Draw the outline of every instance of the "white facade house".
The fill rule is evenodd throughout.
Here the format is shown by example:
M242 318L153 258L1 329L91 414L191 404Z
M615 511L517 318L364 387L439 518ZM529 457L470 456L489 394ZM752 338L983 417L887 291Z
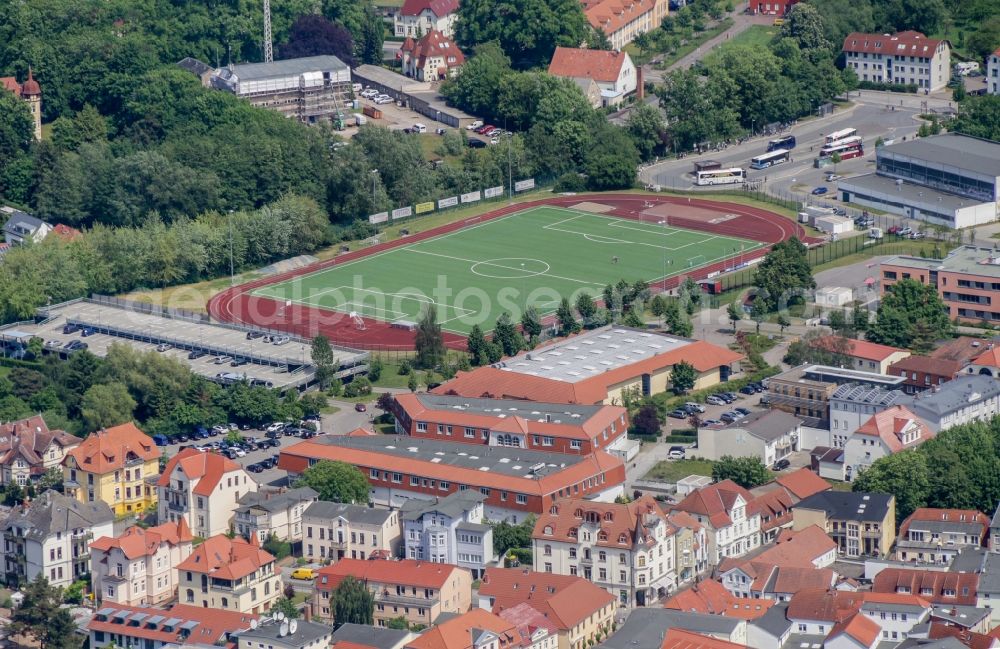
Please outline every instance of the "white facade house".
M899 403L905 402L906 396L901 390L888 390L881 387L855 383L848 383L838 387L829 398L830 414L829 444L815 444L814 446L829 446L840 449L844 448L854 432L864 424L873 416Z
M877 460L897 452L912 449L933 437L933 433L925 423L904 406L897 405L871 416L869 420L852 433L844 447L844 479L849 481L868 468Z
M441 32L444 36L451 38L454 34L454 26L457 19L458 0L405 0L401 9L394 18L394 29L396 37L409 37L417 39L433 30Z
M1000 95L1000 47L987 58L986 74L987 94Z
M709 543L709 564L713 566L718 565L724 558L743 556L761 545L761 516L749 491L737 485L729 479L692 492L676 506L677 510L686 512L705 528Z
M9 587L34 580L38 575L46 578L52 586L67 587L75 580L90 572L90 545L93 539L113 535L114 514L107 504L101 501L84 503L53 491L47 491L25 506L16 506L0 526L3 536L4 570Z
M91 570L93 591L97 599L105 603L115 603L133 606L141 606L158 604L176 598L179 577L175 567L191 555L193 547L193 537L184 518L180 518L176 523L167 523L146 529L136 526L128 528L118 537L101 537L91 544Z
M757 457L768 467L799 449L799 433L802 421L789 413L779 410L769 410L752 419L739 422L724 428L698 427L698 455L707 459L718 460L725 456L740 457Z
M909 409L929 426L935 433L957 425L978 421L987 421L1000 412L1000 381L988 376L979 375L961 377L945 383L931 390L927 390L911 396L907 405Z
M859 80L877 83L914 85L922 92L936 91L946 86L951 77L950 44L947 40L931 39L916 31L905 31L893 35L881 34L851 33L846 36L843 44L846 66L855 72Z
M258 485L244 468L235 462L215 453L204 452L189 448L170 459L157 481L158 503L158 518L160 522L176 521L181 517L185 518L193 534L205 538L228 532L242 497L248 493L257 491Z
M574 80L592 79L600 89L602 106L611 106L620 104L626 97L637 91L639 81L636 67L627 52L619 51L610 51L563 47L557 47L548 69L550 75Z
M399 511L350 504L316 501L309 505L302 515L303 535L302 555L311 560L336 561L347 558L364 560L373 557L398 557L401 552L401 528Z
M248 538L255 533L263 544L272 534L280 540L294 542L301 541L303 537L302 524L302 516L307 507L318 499L318 492L308 487L301 487L282 492L264 491L249 491L240 498L238 507L235 511L235 528L237 533Z
M498 560L493 545L493 532L489 525L483 524L485 495L467 489L429 501L414 499L404 502L400 512L402 523L406 558L453 564L470 570L475 578L479 578L487 567Z
M880 640L888 642L901 641L907 639L915 627L929 624L932 608L930 603L916 595L903 595L896 593L870 593L865 595L865 600L861 608L861 613L880 627Z

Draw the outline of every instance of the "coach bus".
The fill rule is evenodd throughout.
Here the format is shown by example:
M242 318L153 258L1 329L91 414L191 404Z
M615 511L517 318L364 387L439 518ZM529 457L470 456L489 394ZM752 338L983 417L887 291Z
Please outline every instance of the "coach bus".
M827 135L824 140L824 145L827 146L848 138L857 137L857 128L849 128L838 131L836 131Z
M767 151L769 152L781 149L785 149L789 150L796 147L796 138L792 135L787 136L771 140L768 142Z
M819 168L832 163L832 157L834 153L838 154L841 161L864 156L863 142L861 137L851 137L834 144L823 147L814 162L814 167Z
M746 171L742 168L729 168L727 169L701 170L697 172L696 185L700 186L722 184L729 184L744 183L746 180Z
M779 149L774 151L757 156L751 159L750 167L754 169L763 169L790 161L790 151L786 149Z

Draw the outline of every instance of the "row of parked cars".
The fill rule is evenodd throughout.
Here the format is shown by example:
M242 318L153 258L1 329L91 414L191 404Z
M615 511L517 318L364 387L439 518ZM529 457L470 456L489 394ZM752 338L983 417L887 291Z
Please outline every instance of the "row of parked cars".
M393 98L389 95L383 94L372 88L366 88L359 93L359 96L370 100L374 103L380 105L394 102Z

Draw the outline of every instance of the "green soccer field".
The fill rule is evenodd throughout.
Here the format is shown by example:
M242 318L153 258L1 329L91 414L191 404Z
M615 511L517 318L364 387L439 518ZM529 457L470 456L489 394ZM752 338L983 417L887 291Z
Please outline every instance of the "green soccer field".
M542 317L555 312L563 296L573 302L581 291L599 297L604 287L621 279L631 282L641 279L652 282L762 247L760 242L677 228L653 221L642 222L558 207L544 206L532 208L410 245L405 245L252 291L254 295L273 298L287 304L300 304L357 315L363 319L416 322L427 305L436 305L438 321L446 331L466 335L476 323L487 333L505 310L516 322L527 305L534 306Z

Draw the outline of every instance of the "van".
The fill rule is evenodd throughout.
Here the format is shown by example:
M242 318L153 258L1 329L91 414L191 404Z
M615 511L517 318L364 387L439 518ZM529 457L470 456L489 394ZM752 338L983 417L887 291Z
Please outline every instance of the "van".
M362 84L358 83L353 83L352 86L352 90L354 94L358 94L362 91L363 87Z
M310 580L315 578L315 571L311 568L305 567L301 567L293 570L291 576L293 579Z
M152 438L156 446L168 446L170 442L166 435L160 434L153 434Z
M413 131L416 133L425 133L427 130L427 126L421 123L415 123L413 126Z
M957 76L966 76L973 72L979 71L979 62L959 62L954 65L954 71Z

